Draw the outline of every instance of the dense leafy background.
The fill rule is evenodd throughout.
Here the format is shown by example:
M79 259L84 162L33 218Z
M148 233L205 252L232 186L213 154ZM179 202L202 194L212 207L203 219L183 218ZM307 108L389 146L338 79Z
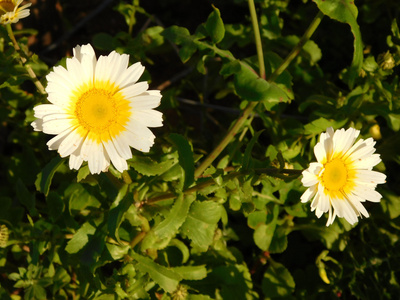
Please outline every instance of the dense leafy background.
M219 1L116 1L32 0L31 16L12 26L18 41L31 55L28 61L45 86L45 76L54 65L61 64L77 44L91 43L99 55L113 51L130 54L131 62L141 61L147 68L142 80L149 80L151 87L162 90L163 100L159 110L164 113L164 127L155 130L156 144L148 155L134 151L134 158L129 161L131 184L112 168L108 174L90 175L87 166L77 172L69 170L66 161L45 146L49 136L32 131L33 107L47 100L35 90L19 60L4 28L0 27L0 225L0 298L5 299L262 299L276 298L297 299L398 299L400 295L400 195L399 183L400 109L398 67L400 60L399 2L386 0L381 1L315 0L295 0L256 1L263 46L267 79L296 45L319 10L326 14L316 31L287 69L272 82L263 81L250 69L259 70L248 4L245 0ZM371 136L377 140L377 150L383 161L376 169L387 174L387 183L377 190L384 196L380 204L364 203L372 216L351 227L345 220L337 219L331 227L325 227L326 218L317 219L308 206L299 202L304 189L297 175L286 177L271 173L271 168L304 169L315 159L312 150L320 135L328 126L360 129L364 138ZM221 140L240 113L252 101L258 102L255 112L204 175L197 179L194 170Z

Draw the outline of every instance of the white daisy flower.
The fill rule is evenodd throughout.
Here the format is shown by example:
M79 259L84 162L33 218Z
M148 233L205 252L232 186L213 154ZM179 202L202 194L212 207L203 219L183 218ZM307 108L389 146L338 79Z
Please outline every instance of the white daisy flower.
M310 164L309 168L303 171L302 184L308 188L301 197L301 202L306 203L312 199L311 206L311 210L315 212L318 219L324 213L328 212L329 214L326 227L332 224L336 216L345 218L351 224L358 222L358 216L370 217L368 213L361 203L367 200L373 202L379 202L382 196L375 190L377 184L385 183L386 175L371 169L381 161L379 154L374 154L375 150L375 142L371 137L365 140L360 139L354 144L360 132L356 129L350 128L346 130L342 129L334 131L333 128L328 128L326 132L321 134L320 140L314 148L314 151L317 161Z
M154 142L155 137L148 127L162 127L162 113L152 109L160 105L161 93L156 90L148 90L148 82L137 82L144 71L144 67L139 62L128 67L129 56L125 54L120 55L114 51L107 56L100 56L97 61L93 48L89 45L77 46L73 50L75 56L66 60L67 69L58 65L47 77L48 84L46 88L48 99L52 104L42 104L34 108L36 120L31 124L35 131L42 131L47 134L57 135L47 142L49 150L57 150L61 157L69 157L69 165L71 169L79 169L82 163L87 160L90 172L94 174L106 171L111 161L116 169L121 172L128 168L126 160L132 157L131 147L147 153Z
M30 15L30 10L27 8L31 6L31 3L26 4L21 7L18 6L24 1L22 0L0 0L0 24L4 24L5 25L11 23L16 23L21 19L26 17Z

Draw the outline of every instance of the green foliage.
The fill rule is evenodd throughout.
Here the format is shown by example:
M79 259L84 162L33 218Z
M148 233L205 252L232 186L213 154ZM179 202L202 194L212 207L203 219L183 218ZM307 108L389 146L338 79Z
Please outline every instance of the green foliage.
M239 0L209 4L205 1L139 1L121 1L111 10L87 10L83 4L71 5L62 0L51 12L42 12L35 3L30 18L58 13L63 22L47 26L56 30L57 39L47 48L51 32L27 27L40 25L25 18L12 26L20 50L16 49L5 26L0 25L0 163L2 167L0 190L0 245L1 299L349 299L400 299L399 235L400 231L400 182L397 171L400 160L400 94L399 90L400 32L397 21L400 4L395 1L305 0L254 1L262 44L257 44L247 1ZM107 172L92 175L86 163L77 171L69 169L68 160L49 150L46 144L49 137L34 131L29 124L35 119L33 107L48 100L39 87L46 84L46 76L57 61L71 54L74 41L92 43L98 56L114 51L130 54L130 64L140 60L147 68L141 80L147 80L152 88L161 90L164 126L155 130L156 141L148 154L133 150L128 170L120 174L112 165ZM319 219L300 198L305 189L300 180L302 170L315 160L313 149L319 137L329 127L358 129L362 138L374 138L382 161L375 169L387 175L387 183L376 190L383 196L380 203L363 202L370 215L352 226L340 217L327 228L325 214ZM317 11L325 16L313 35L307 29ZM195 172L205 165L204 172Z

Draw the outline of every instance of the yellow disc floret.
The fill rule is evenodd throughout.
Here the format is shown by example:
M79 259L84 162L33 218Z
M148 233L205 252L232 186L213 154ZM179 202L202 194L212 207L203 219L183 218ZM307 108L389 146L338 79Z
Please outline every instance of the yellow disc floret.
M322 175L322 180L324 184L325 188L331 191L337 191L341 189L346 185L348 177L348 170L344 162L339 157L325 164L325 169Z
M72 112L74 125L78 127L78 131L82 137L90 133L90 137L95 139L99 143L102 141L107 141L111 138L118 136L120 132L124 131L124 126L128 121L131 115L129 103L120 92L115 92L115 88L113 86L102 83L98 83L97 86L101 86L101 88L93 87L84 91L81 90L74 95L75 99L75 104L71 111Z

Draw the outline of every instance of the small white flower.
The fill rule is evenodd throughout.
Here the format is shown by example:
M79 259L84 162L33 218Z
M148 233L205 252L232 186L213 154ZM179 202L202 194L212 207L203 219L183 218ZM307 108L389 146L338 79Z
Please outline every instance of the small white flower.
M18 6L24 1L22 0L0 0L0 23L5 25L11 23L16 23L21 19L26 17L30 15L30 10L27 8L31 6L31 3L26 4L21 7Z
M304 170L302 181L303 185L308 188L301 197L301 202L306 203L312 199L311 206L311 210L315 212L318 219L324 213L329 212L327 226L332 224L336 216L343 217L351 224L357 223L359 215L369 217L368 212L361 203L367 200L373 202L379 202L382 196L375 190L377 184L385 183L386 175L371 169L381 161L379 154L374 154L375 150L375 142L371 137L365 140L360 139L354 144L360 132L356 129L350 128L346 130L342 129L334 131L333 128L328 128L326 132L321 134L320 140L313 149L318 162L311 163L308 169Z
M147 127L162 127L162 113L152 109L160 105L161 93L156 90L148 90L148 82L137 82L144 71L144 67L139 62L128 67L129 56L125 54L120 55L114 51L107 56L100 56L97 61L93 48L89 45L77 46L73 50L75 56L66 60L67 69L61 66L54 67L54 71L47 75L48 84L46 88L48 99L52 104L42 104L34 108L36 120L31 124L35 131L42 131L48 134L57 135L47 142L49 150L58 150L61 157L69 157L69 165L71 169L79 169L83 161L87 161L91 173L99 173L107 170L111 161L117 170L121 172L128 168L126 160L132 157L131 147L147 153L154 142L155 136Z

